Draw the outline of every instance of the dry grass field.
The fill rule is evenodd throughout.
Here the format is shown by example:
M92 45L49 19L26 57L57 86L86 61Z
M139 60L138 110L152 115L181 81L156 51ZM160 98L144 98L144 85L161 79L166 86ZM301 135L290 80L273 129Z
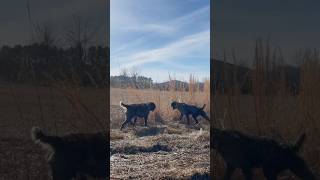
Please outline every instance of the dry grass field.
M185 118L182 122L178 122L179 113L172 110L170 105L172 101L177 100L201 106L206 103L205 111L210 114L209 90L202 92L197 91L191 92L149 90L125 89L118 89L112 88L110 93L111 95L111 103L110 110L111 114L110 125L111 147L111 170L111 179L127 179L131 178L136 179L172 179L209 178L210 160L210 123L204 119L200 120L198 125L193 125L195 121L191 121L191 125L187 126ZM149 115L149 127L144 127L143 120L138 120L138 125L134 128L130 125L122 131L120 131L120 126L124 119L124 111L119 105L120 101L131 104L132 103L154 102L157 106L156 110ZM207 81L207 90L209 84Z
M294 95L288 86L288 79L285 78L285 71L282 67L286 66L280 50L271 48L267 41L265 45L261 40L258 40L254 51L255 57L253 61L253 70L251 71L252 89L252 94L248 95L242 95L238 84L230 89L228 93L211 95L213 100L211 104L213 112L213 120L214 126L221 128L239 130L248 134L270 137L282 143L293 143L300 134L305 132L307 137L300 154L318 179L320 178L320 141L319 137L320 119L320 56L317 50L308 50L297 53L297 59L299 71L299 78L297 86L298 93ZM212 150L211 166L213 170L214 177L222 178L224 170L224 164L221 158ZM277 179L297 179L292 173L284 172ZM257 170L255 177L257 179L264 179L261 171ZM232 178L239 179L244 178L239 171ZM238 73L235 69L234 73Z
M51 88L49 87L38 87L27 85L11 85L7 83L0 83L0 112L1 116L0 125L1 129L0 134L0 180L44 180L49 179L48 174L48 166L45 160L45 152L31 141L30 135L30 131L33 126L38 126L47 132L54 135L61 135L69 133L86 132L95 132L107 129L107 104L106 99L107 91L101 89L87 88L81 89L68 87L68 89L60 87Z
M58 84L53 87L39 87L31 85L20 85L14 84L0 83L0 110L1 118L0 125L1 129L0 134L0 180L23 180L27 179L34 180L42 180L49 179L48 172L48 166L45 160L45 152L31 141L30 135L30 131L33 126L38 126L48 133L54 135L63 135L68 133L105 131L109 129L107 113L109 104L106 100L109 95L106 89L90 88L83 88L66 84ZM162 118L169 117L164 113L176 114L172 110L167 107L169 102L162 101L162 95L160 106L164 108L150 115L150 124L153 128L149 129L138 126L136 132L130 127L123 132L119 132L119 125L123 119L123 112L119 105L119 100L126 101L120 93L124 93L128 90L116 90L118 94L115 96L114 89L111 89L112 92L110 109L111 113L111 119L112 153L111 163L117 160L111 170L121 174L113 174L114 177L129 178L129 176L144 178L148 179L149 176L162 177L178 177L195 175L194 177L204 176L209 170L209 124L202 119L199 126L187 128L185 124L180 124L175 121L162 121ZM132 101L142 101L136 98L136 93L141 95L141 97L147 98L144 91L140 90L129 90L130 92L135 91ZM140 164L145 171L129 171L129 169L136 168L141 168L135 164ZM198 103L206 103L209 109L208 99L201 97L203 101ZM133 145L146 148L136 150L130 146ZM150 174L146 174L148 169L152 169L150 165L154 165L152 170ZM161 161L154 161L158 158L162 158L166 164ZM160 172L165 170L165 167L170 168L164 174ZM153 91L149 96L156 98ZM146 150L150 153L139 153ZM118 161L119 158L127 161ZM131 165L126 167L123 163ZM167 94L163 92L156 92L162 94ZM158 104L159 101L152 99ZM189 155L196 152L194 156ZM163 148L164 151L157 151ZM156 163L151 164L147 161ZM153 136L147 136L153 133ZM123 158L125 156L130 159ZM120 167L118 171L116 167ZM197 172L202 174L197 175ZM126 163L129 161L133 163Z
M306 53L301 63L299 91L298 95L293 95L286 90L286 83L281 77L282 72L275 72L279 76L273 81L267 78L271 74L276 75L274 70L266 68L264 64L273 64L266 58L258 58L253 73L253 93L249 95L240 94L239 88L235 87L230 93L211 95L213 101L210 104L209 82L206 83L204 92L193 90L189 92L127 89L117 89L111 88L110 107L106 99L109 95L106 89L90 88L82 88L65 84L58 84L53 87L39 87L31 85L19 85L0 82L0 180L43 180L48 179L48 167L44 160L46 153L30 141L30 130L32 126L39 126L47 132L54 135L62 135L67 133L105 131L110 129L111 143L111 165L110 170L112 179L148 179L152 177L156 179L187 179L199 177L206 177L211 166L213 170L214 178L221 178L224 171L224 164L221 158L212 150L210 159L210 142L209 123L201 118L199 125L187 126L185 119L182 123L177 120L178 113L170 108L170 103L173 99L201 106L207 104L205 110L209 115L210 109L214 111L210 118L215 127L233 129L252 134L271 137L278 141L288 143L294 141L299 134L305 131L307 138L300 153L317 177L320 178L320 142L319 138L320 118L320 59L317 53ZM143 127L143 121L139 119L136 128L129 126L121 132L119 127L124 119L124 111L119 105L119 100L128 103L135 103L153 101L157 106L156 111L151 113L149 119L149 127ZM282 180L296 179L290 172L283 172L278 178ZM243 179L242 173L238 171L234 174L233 179ZM264 179L261 173L258 169L255 173L255 179ZM267 88L274 88L274 93L267 94ZM106 115L110 109L110 118Z

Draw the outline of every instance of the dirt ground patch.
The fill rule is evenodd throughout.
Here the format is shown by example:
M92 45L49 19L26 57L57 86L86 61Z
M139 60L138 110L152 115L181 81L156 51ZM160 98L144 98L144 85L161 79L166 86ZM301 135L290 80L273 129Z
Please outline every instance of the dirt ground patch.
M210 166L209 132L204 130L182 129L183 133L173 134L175 133L168 134L167 127L161 127L165 130L161 133L153 136L135 136L134 130L123 132L125 134L131 134L120 140L119 139L111 141L111 149L115 149L111 156L111 179L126 179L130 178L135 179L148 179L152 178L157 179L187 179L194 178L205 179L208 177ZM118 131L112 129L111 133Z

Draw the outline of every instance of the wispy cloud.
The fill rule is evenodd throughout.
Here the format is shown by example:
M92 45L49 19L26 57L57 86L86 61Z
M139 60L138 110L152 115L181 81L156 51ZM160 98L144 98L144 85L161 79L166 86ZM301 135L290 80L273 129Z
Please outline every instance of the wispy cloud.
M210 38L210 31L206 31L198 33L192 35L186 36L181 39L167 45L163 47L145 51L140 52L126 56L117 58L117 61L125 64L124 68L128 68L139 65L152 62L163 62L173 60L176 58L181 58L191 56L195 53L202 51L202 52L209 48Z
M175 27L165 25L157 24L145 24L147 25L139 26L134 26L126 28L129 31L145 32L149 32L163 34L168 34L176 32L177 28Z
M210 9L209 5L198 9L197 9L192 12L173 19L169 21L161 22L157 23L153 23L139 22L136 18L134 24L131 24L131 23L127 26L122 26L122 30L130 31L145 32L153 33L164 34L168 35L174 33L178 33L180 29L181 30L186 26L192 24L196 21L203 20L201 21L206 20L203 18L205 18L209 19L209 15ZM132 17L130 17L130 21L132 21Z
M111 3L111 74L114 75L119 73L121 69L129 69L135 67L139 67L143 75L149 75L153 78L160 79L154 75L157 74L167 72L178 74L182 76L194 72L193 68L196 68L199 73L204 72L209 76L210 38L210 13L209 0L201 4L197 3L191 4L187 1L174 0L172 1L155 1L155 5L149 1L140 1L145 2L144 7L139 7L130 0L122 0L116 3L117 7L113 8ZM172 8L171 11L162 11L167 8Z

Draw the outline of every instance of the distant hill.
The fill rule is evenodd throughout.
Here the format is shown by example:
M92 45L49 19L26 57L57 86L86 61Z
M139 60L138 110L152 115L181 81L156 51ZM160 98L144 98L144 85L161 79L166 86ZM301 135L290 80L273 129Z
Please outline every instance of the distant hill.
M112 87L121 88L125 88L129 87L141 89L151 88L153 84L153 80L150 78L142 76L131 76L122 75L118 76L110 76L110 86Z
M185 91L189 90L189 84L190 83L177 80L168 81L159 83L153 83L153 80L150 78L142 76L132 77L122 75L118 76L111 76L110 79L110 83L111 87L120 88L125 88L129 87L141 89L147 89L151 88L155 89L166 90L173 88L176 90L185 90ZM196 87L203 91L204 88L204 83L200 82L196 83Z
M188 91L189 89L189 83L187 82L185 82L177 80L171 80L173 81L168 81L160 83L155 83L153 86L154 88L162 90L169 90L169 89L174 87L175 90L183 90ZM204 88L204 83L200 82L198 82L197 84L196 82L196 87L200 89L201 90L205 89Z

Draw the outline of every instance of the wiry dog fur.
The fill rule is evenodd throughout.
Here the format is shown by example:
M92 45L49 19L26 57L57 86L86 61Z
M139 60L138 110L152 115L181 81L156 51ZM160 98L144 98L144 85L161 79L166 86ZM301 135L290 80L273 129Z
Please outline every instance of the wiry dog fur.
M84 134L72 134L60 137L56 136L51 136L47 135L37 127L33 127L31 131L32 138L35 143L39 144L47 150L48 155L47 160L49 164L53 180L70 180L77 177L84 179L88 176L99 178L107 178L107 174L108 170L107 165L108 160L107 157L107 148L108 146L106 133Z
M171 107L174 109L177 109L181 114L179 118L179 120L183 120L182 119L184 115L186 116L188 121L188 126L190 123L189 115L192 115L193 118L196 122L197 125L199 123L197 119L198 116L202 116L205 119L209 121L210 121L209 118L205 112L204 113L205 104L200 108L192 105L184 104L186 103L181 103L174 101L171 103Z
M297 176L305 180L312 180L316 179L315 177L309 169L303 159L297 154L305 139L305 134L302 134L294 144L281 144L269 138L246 135L237 131L229 130L223 130L215 129L213 134L212 143L213 148L222 156L226 163L227 167L224 178L226 180L230 179L235 168L240 168L247 180L252 180L252 168L262 168L265 176L269 180L276 180L279 173L284 170L288 169L294 173Z
M120 128L122 130L125 125L129 123L135 125L137 118L144 118L145 124L146 127L147 125L147 123L149 112L155 110L156 106L153 102L137 104L125 104L121 102L120 101L120 106L126 109L125 119Z

